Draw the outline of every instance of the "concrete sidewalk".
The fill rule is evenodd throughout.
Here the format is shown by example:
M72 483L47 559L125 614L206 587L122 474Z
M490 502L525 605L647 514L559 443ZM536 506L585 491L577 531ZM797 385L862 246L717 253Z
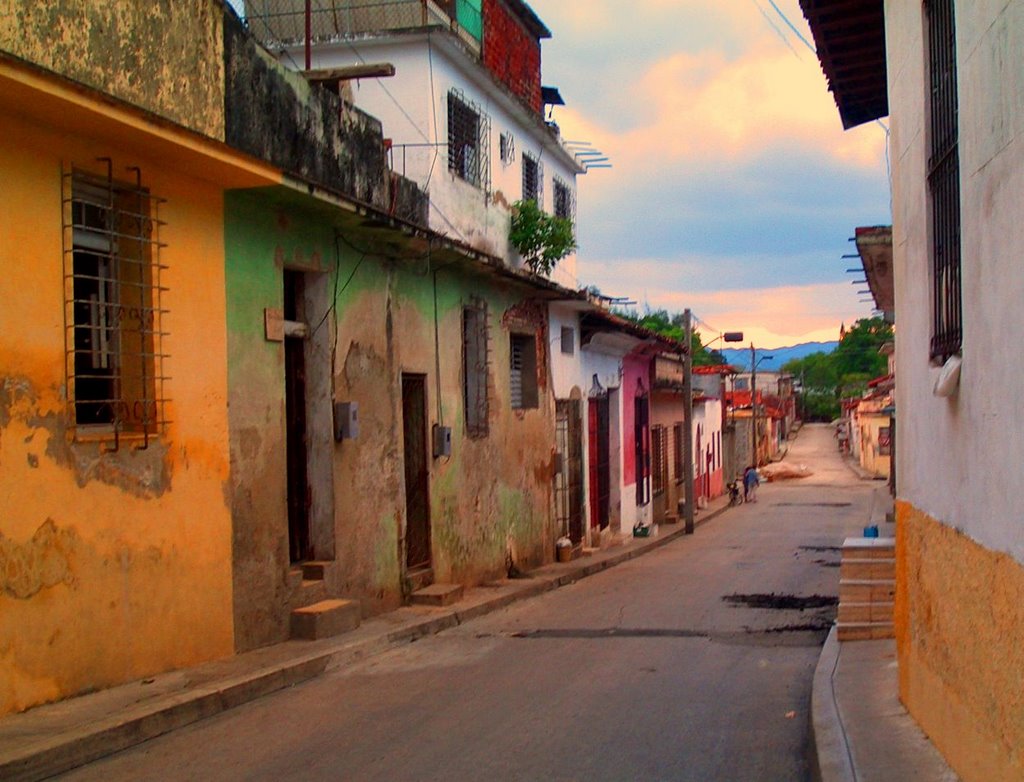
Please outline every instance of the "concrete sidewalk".
M815 778L822 782L955 782L958 778L899 701L896 645L894 639L839 642L833 626L823 647L813 680L811 719L817 764ZM891 522L892 500L887 487L875 487L868 524L878 524L884 536L893 534Z
M561 587L652 551L685 534L683 524L661 525L655 538L631 538L622 546L598 551L568 563L547 565L529 573L527 577L500 581L468 590L460 603L444 608L409 606L364 621L358 629L344 635L319 641L290 641L193 668L176 671L51 704L0 719L0 780L38 780L66 771L308 679L500 609L516 601ZM723 513L729 506L725 495L697 513L697 527Z

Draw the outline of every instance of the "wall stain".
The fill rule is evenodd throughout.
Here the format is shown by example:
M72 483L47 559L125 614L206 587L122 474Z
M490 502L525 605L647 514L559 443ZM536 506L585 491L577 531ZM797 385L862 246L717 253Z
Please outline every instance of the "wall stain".
M71 564L72 554L79 543L79 538L72 530L58 529L54 521L48 518L36 531L30 541L20 544L0 534L0 587L4 594L19 600L28 600L43 590L62 584L73 588L77 583Z

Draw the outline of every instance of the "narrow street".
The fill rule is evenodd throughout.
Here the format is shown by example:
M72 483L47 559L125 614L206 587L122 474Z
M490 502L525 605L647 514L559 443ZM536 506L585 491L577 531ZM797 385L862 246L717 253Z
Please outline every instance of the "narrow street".
M869 516L875 483L858 481L838 457L830 426L808 425L793 444L785 463L810 467L811 477L762 485L758 503L738 507L663 548L583 581L255 702L65 775L68 780L154 779L549 780L804 780L808 776L809 711L812 676L838 591L838 548L844 536L857 533Z

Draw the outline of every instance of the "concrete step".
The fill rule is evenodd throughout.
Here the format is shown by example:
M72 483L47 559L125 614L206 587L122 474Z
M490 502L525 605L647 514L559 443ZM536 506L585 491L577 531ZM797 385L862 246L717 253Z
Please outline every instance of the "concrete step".
M457 584L433 584L411 593L411 604L440 607L450 605L460 600L464 593L464 586Z
M893 622L893 602L840 602L838 610L838 621L842 623Z
M406 577L408 588L408 593L412 594L432 584L434 580L434 574L432 568L429 567L409 572Z
M327 572L335 563L331 561L310 561L300 564L304 580L325 580Z
M841 579L839 589L840 604L845 602L852 603L877 603L893 602L895 594L895 581L891 579Z
M875 538L852 537L845 539L842 548L843 556L849 556L860 559L877 558L894 558L895 546L895 539L883 537Z
M844 552L840 565L840 578L855 580L895 580L895 560L887 558L877 558L859 559L846 557Z
M353 630L361 624L361 608L357 600L327 599L307 606L293 610L291 614L291 637L295 639L310 640L317 640L334 636Z
M838 622L836 626L838 641L845 641L868 640L895 638L893 622Z

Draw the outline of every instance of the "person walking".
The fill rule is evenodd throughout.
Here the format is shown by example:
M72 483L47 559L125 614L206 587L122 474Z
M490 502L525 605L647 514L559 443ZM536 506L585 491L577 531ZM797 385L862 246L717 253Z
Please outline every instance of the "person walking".
M756 502L756 491L760 481L758 473L754 466L748 466L744 473L743 481L744 483L744 494L746 502Z

